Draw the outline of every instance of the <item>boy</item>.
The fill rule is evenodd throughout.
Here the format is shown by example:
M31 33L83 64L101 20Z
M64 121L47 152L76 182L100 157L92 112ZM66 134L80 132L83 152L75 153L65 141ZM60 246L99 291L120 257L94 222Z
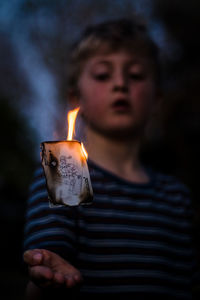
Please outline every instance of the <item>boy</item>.
M69 99L72 106L80 106L80 113L85 123L85 145L90 158L88 162L94 193L94 199L92 205L85 207L81 206L75 207L49 208L44 177L41 169L37 171L35 181L32 186L32 194L29 198L25 231L25 247L24 260L28 265L31 280L27 288L26 299L45 299L61 293L63 298L71 296L75 299L82 297L92 298L113 296L118 299L147 299L151 296L155 299L192 299L192 276L194 264L194 251L192 246L191 227L192 216L188 191L180 182L173 177L158 173L143 165L140 159L140 149L148 123L160 99L158 50L149 37L145 27L132 20L116 20L91 27L85 31L80 41L75 45L71 60L69 79Z

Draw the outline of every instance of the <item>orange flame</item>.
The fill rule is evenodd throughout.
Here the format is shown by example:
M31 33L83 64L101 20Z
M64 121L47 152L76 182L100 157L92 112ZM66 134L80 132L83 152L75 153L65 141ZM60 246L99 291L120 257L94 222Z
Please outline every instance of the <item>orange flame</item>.
M75 109L68 112L68 117L67 115L68 123L68 133L67 140L71 141L73 139L73 135L75 131L75 122L79 109L79 107Z
M82 142L81 145L81 146L83 154L87 160L88 157L88 154Z
M75 131L75 124L76 118L80 108L79 107L75 109L68 112L67 118L68 120L68 132L67 139L68 141L72 141L73 139L73 135ZM81 148L83 156L87 159L88 158L88 154L82 142L81 144Z

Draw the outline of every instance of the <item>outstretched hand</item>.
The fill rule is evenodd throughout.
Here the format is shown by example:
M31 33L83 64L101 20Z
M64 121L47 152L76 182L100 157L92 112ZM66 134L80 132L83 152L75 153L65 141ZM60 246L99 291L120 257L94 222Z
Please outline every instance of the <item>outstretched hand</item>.
M35 249L31 250L27 250L23 255L25 263L27 263L29 267L29 271L30 279L36 284L40 287L45 287L49 286L56 287L64 285L67 287L73 287L78 284L82 281L82 277L80 271L73 266L61 257L53 252L45 249Z

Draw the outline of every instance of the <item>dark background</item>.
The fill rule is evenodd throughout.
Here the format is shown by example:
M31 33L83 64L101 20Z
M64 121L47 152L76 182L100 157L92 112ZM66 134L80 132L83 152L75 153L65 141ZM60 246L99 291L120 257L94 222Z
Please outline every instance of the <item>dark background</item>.
M159 113L153 126L152 140L147 144L148 160L159 169L176 175L188 185L191 191L195 215L194 221L196 226L195 234L198 248L200 250L199 242L200 232L199 170L200 96L200 46L199 42L200 20L200 2L196 0L151 0L92 1L69 0L63 1L39 0L35 1L27 0L10 1L2 0L0 4L0 121L1 136L0 157L0 193L1 251L1 265L0 272L1 294L1 299L23 299L24 290L27 280L25 269L22 261L24 216L29 185L35 165L39 157L39 145L41 141L51 139L66 138L66 113L67 109L66 86L67 55L70 45L82 29L88 24L112 18L124 17L131 17L135 12L143 15L150 27L150 32L161 50L162 65L165 72L164 81L164 101L162 109Z

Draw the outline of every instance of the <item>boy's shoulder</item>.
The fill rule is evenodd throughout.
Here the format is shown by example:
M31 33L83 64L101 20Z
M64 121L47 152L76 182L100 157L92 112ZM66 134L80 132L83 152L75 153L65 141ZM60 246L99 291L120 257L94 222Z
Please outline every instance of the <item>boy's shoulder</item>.
M157 175L156 176L160 182L164 185L174 187L180 188L182 190L186 192L189 192L189 188L185 182L184 184L184 181L176 175L171 173L169 173L162 171L158 171L154 169L153 168L153 172Z
M154 170L155 177L156 179L156 183L155 183L157 188L168 194L174 195L174 197L178 197L178 195L181 195L182 200L185 199L185 202L189 203L191 200L191 191L189 187L181 178L176 175L162 171L160 171Z

